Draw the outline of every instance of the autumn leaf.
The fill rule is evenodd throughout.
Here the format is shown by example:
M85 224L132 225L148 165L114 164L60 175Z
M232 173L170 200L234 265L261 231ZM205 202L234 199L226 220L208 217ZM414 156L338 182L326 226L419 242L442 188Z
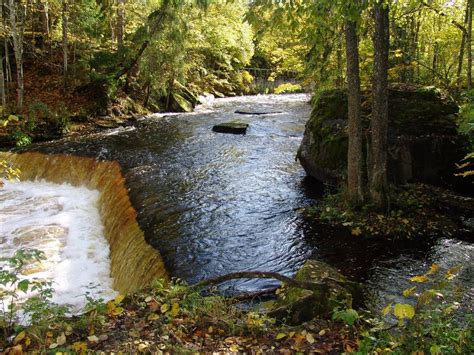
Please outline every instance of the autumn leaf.
M72 350L74 350L76 352L86 352L87 350L87 344L84 342L74 342L72 346Z
M168 304L166 304L166 303L162 305L160 309L161 313L163 313L163 314L167 312L169 309L170 308Z
M409 319L413 318L415 314L415 310L414 307L409 304L395 304L394 309L394 315L399 319Z
M408 297L412 295L415 291L416 290L416 286L409 288L404 290L402 293L404 297Z
M66 336L64 332L62 334L57 337L56 342L59 345L57 346L61 346L65 344L66 342Z
M286 334L284 333L278 333L275 338L277 340L284 339L282 338L286 337Z
M314 336L313 338L312 334L308 333L306 336L306 341L311 344L313 344L315 341Z
M24 339L25 339L26 335L26 332L24 331L20 332L14 339L13 344L15 345L19 343Z
M410 281L419 283L423 283L428 281L429 280L427 276L425 275L417 275L419 276L415 276L411 278L410 277Z
M155 313L151 313L147 318L148 321L154 321L159 319L159 315L158 315Z
M436 264L432 264L429 271L428 270L427 275L434 274L438 272L439 270L439 266Z
M99 338L97 336L93 335L89 336L87 339L89 340L87 341L94 342L98 342L99 340Z
M113 301L116 305L118 305L124 300L125 296L120 294L118 295L117 295Z
M357 227L351 230L351 234L355 236L360 236L362 233L362 231L360 227Z
M391 312L392 307L392 303L391 303L385 307L382 311L383 316L385 316L389 313Z
M445 276L446 279L451 280L455 278L460 269L459 267L453 267L449 269L448 269Z
M231 344L229 348L231 352L238 352L239 350L239 346L235 344L232 345Z
M178 303L173 303L171 309L171 313L172 317L176 317L178 315L180 308L180 307Z

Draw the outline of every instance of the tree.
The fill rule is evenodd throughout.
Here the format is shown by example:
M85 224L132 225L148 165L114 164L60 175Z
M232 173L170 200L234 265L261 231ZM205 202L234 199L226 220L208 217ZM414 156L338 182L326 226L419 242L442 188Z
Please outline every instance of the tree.
M371 140L369 188L371 200L378 208L385 208L387 204L388 184L387 177L388 123L388 70L389 48L389 6L381 0L377 0L374 6L375 34L374 35L374 57L372 97L373 101L371 125Z
M472 17L474 2L474 0L467 0L469 4L468 19L467 25L468 25L466 40L467 44L467 59L468 57L467 64L467 87L469 91L472 87L472 20L473 22Z
M18 6L15 0L9 0L9 15L11 30L11 34L13 42L13 46L15 59L17 79L17 106L18 112L21 112L23 108L24 86L23 67L23 40L22 29L19 25L17 20L17 16L19 16Z
M116 30L117 42L117 46L118 50L121 50L123 46L124 29L125 23L125 0L117 0L118 5L117 12L117 26Z
M62 38L63 60L63 67L64 83L64 87L67 88L68 84L68 11L69 13L68 4L68 0L62 0Z
M354 204L359 204L363 202L364 198L362 174L363 168L362 139L361 112L361 95L359 65L359 55L357 29L357 22L348 15L345 21L345 35L346 49L347 69L348 103L348 138L349 142L348 147L347 184L349 199Z

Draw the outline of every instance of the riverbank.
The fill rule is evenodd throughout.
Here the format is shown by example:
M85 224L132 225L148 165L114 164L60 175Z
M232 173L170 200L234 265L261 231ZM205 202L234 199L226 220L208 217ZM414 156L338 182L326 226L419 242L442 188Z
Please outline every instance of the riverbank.
M321 223L346 230L347 233L355 237L378 238L390 240L406 240L424 238L435 236L446 236L460 234L469 235L474 232L474 198L461 195L449 189L417 183L391 187L389 208L385 211L379 211L368 205L357 207L350 206L343 190L336 193L328 193L315 205L304 210L305 216L316 223Z

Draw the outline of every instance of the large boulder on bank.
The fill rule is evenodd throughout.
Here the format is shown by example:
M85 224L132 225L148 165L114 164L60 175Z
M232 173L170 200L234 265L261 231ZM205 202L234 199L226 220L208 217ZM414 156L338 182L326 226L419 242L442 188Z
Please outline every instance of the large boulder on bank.
M336 270L324 262L313 260L308 260L296 274L294 278L299 281L309 281L317 284L312 290L293 287L284 285L277 291L278 299L271 304L268 314L278 319L285 319L288 323L295 324L299 324L317 317L329 317L335 308L344 309L352 308L353 299L359 302L362 295L362 289L360 285L348 280Z
M433 87L413 87L392 85L389 90L389 180L394 183L417 182L436 184L443 183L452 178L455 165L465 155L467 138L458 134L455 119L458 109L457 105L440 91ZM308 174L321 182L336 183L345 177L346 172L348 139L347 134L347 94L345 90L334 89L322 92L312 99L313 110L306 127L303 140L298 151L297 156ZM364 92L362 102L362 115L364 130L364 153L366 151L369 132L371 108L371 96L369 92Z

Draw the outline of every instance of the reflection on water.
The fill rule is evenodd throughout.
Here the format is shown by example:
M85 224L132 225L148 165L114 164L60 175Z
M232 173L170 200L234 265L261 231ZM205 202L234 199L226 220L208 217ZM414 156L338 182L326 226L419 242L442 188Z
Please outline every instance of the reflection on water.
M38 145L35 149L45 152L58 152L92 156L102 159L118 160L123 167L133 204L138 212L138 220L151 244L160 250L171 273L190 282L234 271L249 270L277 271L290 275L309 257L327 260L352 278L367 281L372 294L384 293L384 282L391 279L393 288L403 290L405 279L443 254L446 263L465 262L473 257L473 248L448 248L455 240L445 238L446 244L424 245L419 252L388 247L381 251L378 244L361 242L333 230L324 230L305 221L297 210L317 201L317 194L322 188L308 179L295 157L310 110L307 95L272 95L218 99L201 106L194 113L168 116L156 115L139 121L135 126L55 143ZM247 135L229 135L212 132L212 125L234 119L250 124ZM228 286L240 290L249 290L276 285L272 280L238 281ZM237 115L235 110L282 113L266 115ZM403 260L398 260L400 253L404 253ZM447 257L446 249L452 251Z

